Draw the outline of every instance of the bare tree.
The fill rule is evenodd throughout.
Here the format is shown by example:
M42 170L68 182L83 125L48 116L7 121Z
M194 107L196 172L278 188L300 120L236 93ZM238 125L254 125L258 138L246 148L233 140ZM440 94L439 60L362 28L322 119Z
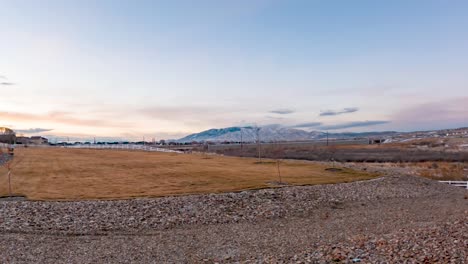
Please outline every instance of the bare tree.
M280 161L281 160L277 159L277 168L279 180L280 185L282 182L280 167Z
M272 156L276 159L277 171L280 185L282 182L282 178L281 174L280 165L281 159L284 153L282 146L276 141L274 141L274 148L272 154Z
M337 150L335 145L330 145L332 146L328 146L327 149L329 157L328 160L333 163L332 164L333 168L335 168L335 157Z
M8 178L8 184L9 196L11 199L12 195L11 180L11 169L10 164L8 161L7 166L8 174L7 172Z
M242 126L240 129L240 151L241 149L240 153L241 151L240 155L242 158L243 154L243 135Z
M9 156L7 161L4 166L7 168L8 186L8 194L10 198L13 197L12 184L12 169L21 162L24 158L24 156L19 159L17 158L13 159L13 156ZM1 154L1 150L0 152Z

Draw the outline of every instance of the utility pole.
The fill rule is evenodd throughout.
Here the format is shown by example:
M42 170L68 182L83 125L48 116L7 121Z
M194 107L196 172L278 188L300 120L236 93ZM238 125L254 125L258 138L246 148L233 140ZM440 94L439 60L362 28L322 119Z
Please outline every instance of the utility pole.
M329 135L327 130L326 134L327 138L327 142L326 144L328 147L329 143Z

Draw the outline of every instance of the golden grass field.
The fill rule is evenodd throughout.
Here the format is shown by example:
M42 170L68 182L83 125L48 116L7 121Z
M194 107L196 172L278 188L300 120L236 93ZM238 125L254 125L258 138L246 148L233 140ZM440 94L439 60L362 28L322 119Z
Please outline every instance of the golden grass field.
M206 156L198 154L184 154L115 150L72 149L68 148L18 148L15 152L15 159L11 162L12 172L12 189L14 194L23 195L32 200L67 200L90 199L119 199L139 197L150 197L204 193L214 193L272 187L271 182L279 181L276 161L268 160L258 163L258 159L220 156ZM293 185L326 184L371 179L378 175L346 169L337 172L327 171L325 165L303 161L280 161L280 169L283 182ZM0 197L8 194L6 167L0 167Z

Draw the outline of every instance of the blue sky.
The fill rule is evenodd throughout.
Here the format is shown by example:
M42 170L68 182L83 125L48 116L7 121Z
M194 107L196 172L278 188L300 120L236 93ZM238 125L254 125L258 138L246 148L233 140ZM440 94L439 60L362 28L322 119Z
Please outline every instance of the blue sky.
M15 1L0 0L0 96L0 124L29 133L77 136L172 138L210 128L249 124L281 124L285 126L309 125L301 128L312 130L332 129L339 131L395 130L402 131L468 126L468 118L468 2L461 1L232 1Z

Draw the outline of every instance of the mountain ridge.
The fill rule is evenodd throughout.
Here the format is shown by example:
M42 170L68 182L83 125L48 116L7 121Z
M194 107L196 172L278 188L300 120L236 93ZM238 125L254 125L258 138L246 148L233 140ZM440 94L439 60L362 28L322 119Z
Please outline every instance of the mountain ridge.
M267 126L258 127L246 126L237 126L222 128L215 128L191 134L177 140L175 141L183 143L188 142L204 142L208 141L217 142L227 141L236 142L255 142L259 137L262 142L285 141L290 141L313 140L321 139L327 137L327 133L320 131L307 131L296 128L286 127L278 125L271 125ZM332 133L328 133L328 138L350 138L389 135L399 133L394 131L384 131L382 132L354 132Z

